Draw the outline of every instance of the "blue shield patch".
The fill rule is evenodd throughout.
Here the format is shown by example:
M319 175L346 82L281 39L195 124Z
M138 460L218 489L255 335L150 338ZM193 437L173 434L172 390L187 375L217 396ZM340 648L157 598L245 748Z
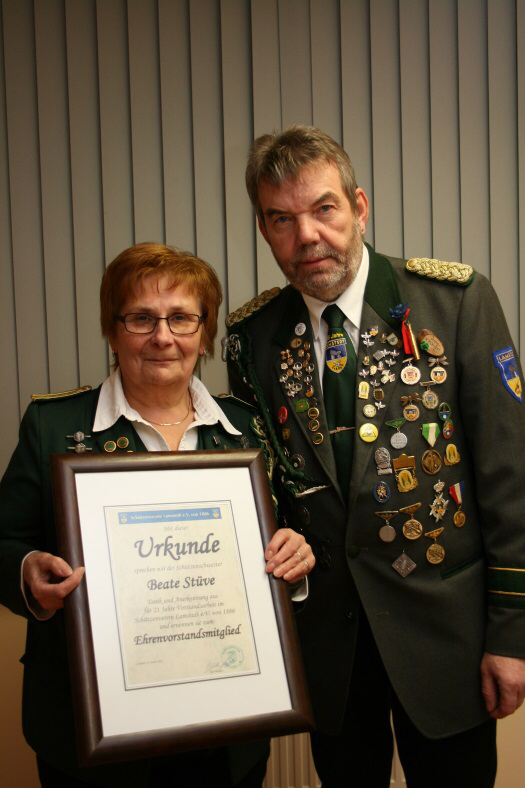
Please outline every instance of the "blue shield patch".
M495 366L499 369L503 383L512 396L517 399L520 403L523 401L523 388L521 379L519 375L513 348L509 347L492 353Z

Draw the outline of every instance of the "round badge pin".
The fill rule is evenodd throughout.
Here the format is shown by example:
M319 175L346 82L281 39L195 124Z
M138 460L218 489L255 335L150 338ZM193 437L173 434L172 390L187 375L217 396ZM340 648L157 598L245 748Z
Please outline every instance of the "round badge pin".
M304 323L300 322L295 327L295 333L297 336L301 336L305 333L306 329L306 325Z
M379 434L378 429L374 424L370 423L365 423L360 427L359 431L359 435L362 440L366 442L372 442L377 439Z
M370 403L367 403L363 408L363 413L366 418L370 419L375 417L377 413L377 410L375 406Z

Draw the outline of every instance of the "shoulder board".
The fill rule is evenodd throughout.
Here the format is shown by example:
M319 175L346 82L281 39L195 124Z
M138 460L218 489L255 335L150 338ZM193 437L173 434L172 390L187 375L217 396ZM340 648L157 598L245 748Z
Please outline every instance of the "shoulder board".
M224 402L235 404L245 408L246 409L251 412L257 412L257 408L253 405L235 396L230 394L223 393L219 394L217 398Z
M227 327L230 327L237 323L238 323L251 316L258 311L278 295L281 291L280 287L276 287L264 291L235 311L227 315L225 322Z
M40 395L34 394L31 397L32 401L38 401L53 400L55 399L71 397L90 390L93 388L90 386L84 386L79 388L71 390L55 393L44 394Z
M464 286L468 286L471 282L474 275L474 269L469 265L456 262L448 262L434 259L424 258L414 258L407 261L406 266L406 270L417 275L443 282Z

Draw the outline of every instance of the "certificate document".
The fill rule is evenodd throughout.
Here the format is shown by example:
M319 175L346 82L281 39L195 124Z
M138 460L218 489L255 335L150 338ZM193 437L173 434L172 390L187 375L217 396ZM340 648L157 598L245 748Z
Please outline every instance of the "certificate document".
M152 505L108 506L104 509L124 680L126 690L160 685L218 679L258 673L259 667L232 506L230 500L183 503L165 503Z

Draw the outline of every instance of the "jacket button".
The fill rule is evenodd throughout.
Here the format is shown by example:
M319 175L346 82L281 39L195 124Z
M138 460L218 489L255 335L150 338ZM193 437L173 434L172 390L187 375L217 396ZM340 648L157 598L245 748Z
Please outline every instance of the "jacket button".
M346 618L349 620L353 620L354 616L354 613L352 612L347 612L346 614Z
M309 525L311 520L309 510L304 506L298 506L296 512L297 510L297 515L300 521L304 525Z
M348 558L355 558L359 555L360 551L360 548L356 545L351 545L347 547L347 554Z

